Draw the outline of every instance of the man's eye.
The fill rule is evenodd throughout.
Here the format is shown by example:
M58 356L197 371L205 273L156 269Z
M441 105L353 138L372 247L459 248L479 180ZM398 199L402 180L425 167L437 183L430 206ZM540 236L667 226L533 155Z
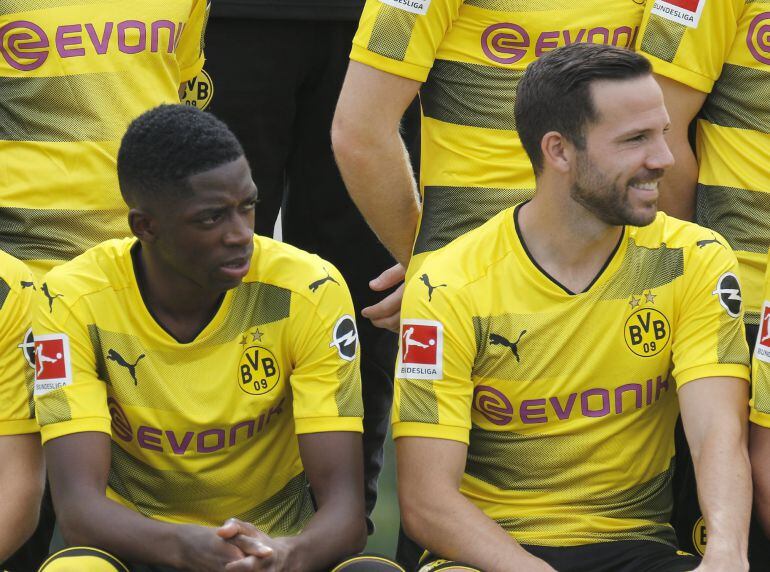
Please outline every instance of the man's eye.
M627 141L632 142L638 142L642 141L646 139L646 135L644 134L640 134L635 136L628 139Z
M221 213L211 213L199 218L199 222L204 225L212 225L216 223L221 217Z
M254 210L258 201L256 199L254 200L249 202L244 205L243 209L246 211Z

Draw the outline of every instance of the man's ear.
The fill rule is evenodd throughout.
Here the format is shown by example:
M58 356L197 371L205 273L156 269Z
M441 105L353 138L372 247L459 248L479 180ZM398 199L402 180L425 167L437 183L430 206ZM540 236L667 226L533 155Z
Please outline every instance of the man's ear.
M129 226L133 234L141 241L147 243L154 243L157 239L157 226L155 217L149 211L139 208L130 208L128 218Z
M544 167L554 170L560 173L565 174L569 172L574 158L574 147L561 133L554 131L550 131L545 134L541 141L541 149Z

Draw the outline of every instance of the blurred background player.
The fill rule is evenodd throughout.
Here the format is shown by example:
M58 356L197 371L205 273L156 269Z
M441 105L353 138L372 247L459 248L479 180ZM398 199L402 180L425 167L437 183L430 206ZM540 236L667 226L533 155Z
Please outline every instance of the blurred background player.
M58 359L35 377L35 397L54 501L65 545L94 545L130 563L147 563L150 569L220 570L234 561L233 570L305 570L328 567L363 548L366 536L361 449L362 411L357 333L345 281L334 267L319 258L253 233L257 192L240 144L226 126L209 114L181 105L157 107L134 120L121 143L117 169L134 239L108 241L46 274L45 285L54 303L41 299L32 328L43 354ZM312 291L307 285L327 276L335 278ZM238 520L221 526L231 516Z
M644 22L637 47L652 63L663 92L672 123L670 141L676 161L661 183L661 210L686 220L692 220L719 233L736 252L739 261L747 338L751 348L756 340L766 263L765 259L770 243L770 105L764 94L770 92L770 51L765 32L769 19L770 2L742 0L697 0L687 3L669 0L649 0L646 5ZM700 515L691 466L682 445L677 477L677 498L675 522L683 548L700 551L707 538ZM753 568L770 570L770 546L757 527L753 525L750 558ZM695 152L690 144L689 127L695 118ZM684 446L684 435L680 433L679 442Z
M770 271L765 278L764 294L760 317L759 332L753 358L752 381L752 397L750 418L751 424L750 447L751 459L754 482L754 503L757 519L761 524L767 537L770 538ZM770 251L767 258L770 262Z
M33 532L37 523L44 486L43 458L38 426L35 419L32 393L34 378L30 307L35 286L30 272L22 263L0 250L0 365L0 459L0 544L0 570L16 568L17 562L5 562Z
M180 84L196 76L203 66L202 38L207 10L206 0L172 0L160 3L153 0L116 1L86 0L30 0L23 3L6 3L0 13L2 36L0 130L3 181L0 190L0 248L26 262L37 276L106 239L129 236L127 209L120 196L115 168L117 148L129 122L146 110L163 103L179 102Z
M257 234L272 236L277 216L281 213L281 240L315 254L335 264L347 281L356 310L376 304L383 295L369 287L369 281L394 264L394 260L370 230L347 193L332 154L330 133L333 113L348 64L348 54L364 2L360 0L218 0L212 6L212 15L207 32L207 68L216 87L210 110L229 125L243 145L259 192L260 204L255 216ZM377 497L377 480L383 461L382 448L388 426L396 348L396 335L378 328L367 320L359 321L364 409L364 445L367 515L372 511ZM419 112L415 104L407 115L407 141L419 136Z
M129 122L142 112L162 103L178 102L180 85L196 76L203 65L202 38L207 12L207 0L29 0L0 4L0 169L0 248L25 262L39 279L50 268L76 256L101 241L131 235L127 225L127 209L120 197L115 167L118 144ZM47 545L50 538L50 499L47 495L34 545L23 548L29 558L18 566L29 571L37 567L48 550L39 551L38 544Z
M486 572L509 570L579 572L748 571L746 556L752 490L747 448L748 358L740 299L728 295L731 288L740 291L735 254L718 244L699 245L712 231L657 213L657 183L674 161L664 138L670 122L648 60L627 50L580 43L547 54L529 67L518 86L516 119L522 142L538 175L533 199L508 210L427 258L420 268L433 284L447 284L432 294L420 280L407 283L401 328L414 328L413 337L436 349L401 357L397 375L393 430L397 448L402 515L407 531L437 558L463 562ZM704 559L678 551L670 519L675 424L680 409L696 465L698 488L711 536Z

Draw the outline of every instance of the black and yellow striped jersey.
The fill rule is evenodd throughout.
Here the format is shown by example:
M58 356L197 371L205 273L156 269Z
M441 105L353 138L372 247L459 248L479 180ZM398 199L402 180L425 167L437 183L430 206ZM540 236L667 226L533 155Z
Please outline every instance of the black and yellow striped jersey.
M530 256L516 224L517 209L507 209L489 222L428 257L406 288L403 303L401 341L393 414L393 434L396 439L413 436L455 440L468 444L467 463L460 491L522 544L561 546L636 539L675 543L669 523L674 450L673 430L678 414L677 388L707 376L728 376L748 380L749 372L735 256L723 240L709 230L659 214L653 223L645 228L625 227L615 251L595 280L583 293L572 294L542 270Z

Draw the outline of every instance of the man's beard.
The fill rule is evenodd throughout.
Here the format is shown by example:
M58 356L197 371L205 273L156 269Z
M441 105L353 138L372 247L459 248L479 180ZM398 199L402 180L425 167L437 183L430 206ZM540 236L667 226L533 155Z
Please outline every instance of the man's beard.
M643 174L638 175L625 182L621 181L619 176L612 181L602 173L588 157L584 150L577 153L577 165L575 181L570 190L570 197L585 208L603 222L609 225L616 226L630 225L641 227L651 224L655 219L657 208L651 215L648 211L636 212L631 205L628 196L628 187L636 184L659 179L663 174L662 170L648 170Z

